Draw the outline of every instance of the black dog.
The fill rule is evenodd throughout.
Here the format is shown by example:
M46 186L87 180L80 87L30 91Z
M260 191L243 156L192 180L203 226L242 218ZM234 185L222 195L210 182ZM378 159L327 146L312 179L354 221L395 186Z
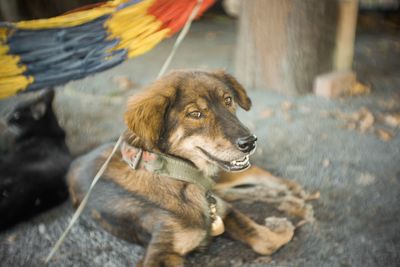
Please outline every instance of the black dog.
M60 203L68 197L64 176L68 169L71 161L71 156L65 142L65 133L58 123L52 108L52 101L54 97L54 90L49 90L36 100L18 105L7 119L7 127L14 133L15 138L10 148L0 159L0 231L20 221L25 220L36 214Z

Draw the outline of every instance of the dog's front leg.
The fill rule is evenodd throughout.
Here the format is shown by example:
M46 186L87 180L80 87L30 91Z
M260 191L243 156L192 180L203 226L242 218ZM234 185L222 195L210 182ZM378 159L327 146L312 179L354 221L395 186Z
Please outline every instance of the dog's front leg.
M282 218L270 218L266 220L266 226L260 225L228 204L229 203L225 203L227 208L224 219L225 227L227 232L231 237L247 244L256 252L263 255L269 255L271 254L287 243L292 239L294 232L294 227L290 222Z
M184 267L184 259L181 255L174 251L173 233L173 229L162 229L152 234L151 240L147 247L147 249L144 258L137 263L136 267L159 267L163 266L168 267Z

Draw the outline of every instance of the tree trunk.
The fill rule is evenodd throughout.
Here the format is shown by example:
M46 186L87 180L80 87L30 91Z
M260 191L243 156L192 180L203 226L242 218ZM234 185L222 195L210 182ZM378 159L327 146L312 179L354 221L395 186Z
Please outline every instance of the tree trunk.
M314 79L319 74L332 71L334 67L334 57L338 11L338 2L334 0L244 0L242 3L239 26L238 41L235 60L236 76L247 88L260 88L270 90L276 90L283 93L293 95L311 92Z

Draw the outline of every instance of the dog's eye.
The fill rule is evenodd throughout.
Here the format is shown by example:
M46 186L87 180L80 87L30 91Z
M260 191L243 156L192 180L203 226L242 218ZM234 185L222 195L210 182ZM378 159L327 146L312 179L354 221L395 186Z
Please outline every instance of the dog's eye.
M225 97L224 102L225 100L225 104L228 106L231 106L232 104L232 97L228 96L229 97Z
M198 111L194 111L189 113L188 112L188 116L192 117L190 118L198 119L202 117L202 113Z
M15 120L19 120L21 116L19 112L15 112L13 115L13 117Z

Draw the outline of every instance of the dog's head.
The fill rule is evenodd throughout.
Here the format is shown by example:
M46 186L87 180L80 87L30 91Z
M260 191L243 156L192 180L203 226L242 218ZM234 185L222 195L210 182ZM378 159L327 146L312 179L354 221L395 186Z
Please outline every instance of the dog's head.
M250 167L249 156L255 149L256 138L238 119L235 113L238 106L246 110L250 110L251 102L244 89L232 76L222 71L216 72L190 71L176 71L155 82L141 94L134 96L129 100L127 110L125 114L125 121L128 127L141 141L141 146L145 149L157 151L176 156L190 161L207 174L216 174L218 166L228 171L239 171Z
M30 136L37 135L49 135L58 133L63 134L64 132L59 126L52 108L52 102L54 98L54 90L47 90L35 98L18 104L13 111L7 118L7 124L11 131L15 133L18 137L30 135Z

